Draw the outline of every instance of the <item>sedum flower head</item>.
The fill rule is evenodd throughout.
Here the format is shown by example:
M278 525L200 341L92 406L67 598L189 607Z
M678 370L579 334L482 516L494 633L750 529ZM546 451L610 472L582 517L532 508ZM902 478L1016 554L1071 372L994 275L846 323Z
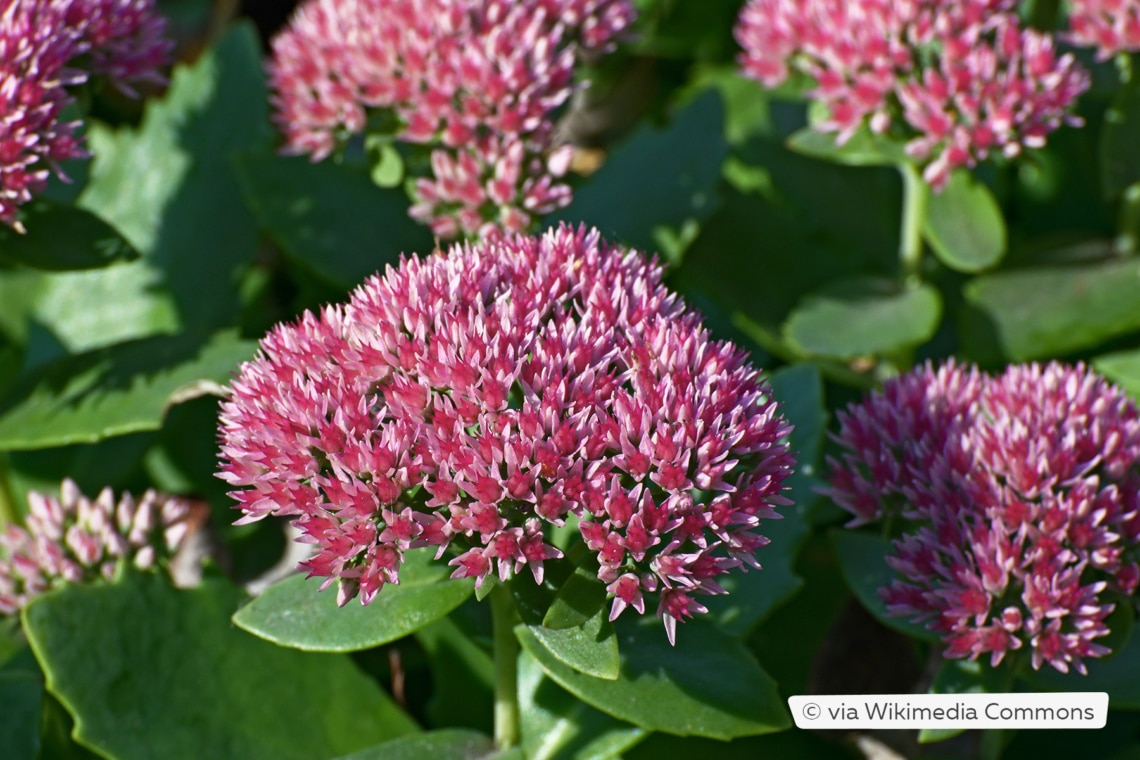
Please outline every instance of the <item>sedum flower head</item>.
M630 0L311 0L299 8L289 28L275 39L270 70L277 120L291 152L311 154L316 161L328 155L344 136L381 128L380 121L394 120L393 138L432 147L430 176L417 180L412 215L442 237L489 234L493 230L522 231L534 215L546 213L569 203L570 188L559 180L569 166L567 150L555 150L552 114L575 90L574 68L581 55L606 49L634 18Z
M18 209L44 188L52 170L63 178L59 165L64 160L87 157L80 138L74 134L80 123L61 121L62 111L74 102L67 88L82 84L92 75L106 77L128 92L130 81L161 80L157 68L166 62L170 47L163 36L164 22L155 12L153 0L0 0L0 221L22 230L17 217Z
M943 634L947 656L976 658L987 653L996 666L1008 652L1027 648L1034 669L1046 663L1063 673L1071 667L1086 673L1083 660L1110 652L1096 641L1110 633L1105 620L1114 609L1109 593L1134 594L1140 576L1140 413L1123 392L1083 367L1056 364L1012 366L996 378L951 363L936 370L929 365L888 382L883 390L840 415L840 430L835 439L845 452L831 461L829 496L856 515L856 523L897 515L906 525L887 559L898 578L881 591L891 614L910 617Z
M1067 39L1075 45L1097 48L1097 58L1104 60L1120 53L1130 53L1140 51L1140 4L1134 0L1070 0L1068 21L1069 27Z
M65 582L78 583L103 578L110 580L119 564L129 563L141 569L147 569L172 556L179 548L189 529L190 505L185 500L149 490L138 500L125 492L117 501L108 487L93 500L83 495L72 480L63 480L58 498L33 492L28 495L29 510L25 528L10 524L0 536L0 615L15 614L33 598Z
M855 0L750 0L743 10L735 32L743 50L740 60L744 73L774 88L796 71L816 81L810 96L824 106L828 115L815 126L822 131L835 132L841 145L865 124L876 134L893 129L907 139L906 152L924 165L924 176L936 189L944 186L954 168L974 165L996 151L1010 158L1026 148L1042 147L1047 134L1063 123L1080 123L1069 111L1090 80L1070 55L1057 55L1051 36L1022 28L1010 0L976 0L948 4L931 0Z
M564 226L538 237L517 236L453 248L445 255L410 257L360 286L346 303L276 328L262 341L259 357L243 366L221 411L222 478L231 484L245 523L271 515L290 515L316 552L301 567L338 585L341 605L357 595L367 605L387 583L397 583L404 551L428 545L449 556L455 578L508 578L526 568L541 583L545 561L562 556L546 537L549 527L575 522L583 542L598 557L598 576L612 595L611 620L630 606L640 613L653 592L671 641L677 621L705 610L698 596L723 592L716 579L733 568L759 567L753 554L768 541L756 532L762 519L772 518L792 462L785 440L790 431L762 379L738 347L711 339L697 315L661 284L662 267L635 252L607 245L594 230Z

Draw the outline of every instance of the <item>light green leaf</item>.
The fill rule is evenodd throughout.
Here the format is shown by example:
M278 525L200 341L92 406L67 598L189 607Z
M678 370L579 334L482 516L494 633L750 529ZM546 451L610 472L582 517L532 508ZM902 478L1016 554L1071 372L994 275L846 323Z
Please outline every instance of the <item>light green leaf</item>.
M519 658L518 682L521 728L521 743L528 760L610 760L617 757L647 736L648 732L598 711L568 693L547 677L535 659L523 650Z
M1096 371L1123 388L1130 395L1135 399L1140 400L1140 351L1123 351L1102 355L1093 360L1092 364Z
M837 144L834 134L821 132L811 126L801 128L787 139L787 147L792 151L811 157L851 166L895 166L909 161L903 145L886 137L874 134L864 127L857 132L841 146Z
M570 628L554 629L539 625L526 626L531 638L557 660L579 672L601 679L612 680L618 678L620 665L618 641L613 628L606 618L608 610L599 608L593 616L580 626Z
M1006 358L1019 361L1050 357L1093 347L1106 340L1140 328L1140 311L1136 305L1137 284L1140 280L1140 262L1134 259L1115 259L1085 264L1017 270L979 276L965 287L965 297L988 322L979 336L995 335ZM977 347L967 345L975 353Z
M989 189L967 170L959 169L954 172L947 186L940 191L930 193L923 233L938 257L949 267L958 271L972 273L993 267L1001 260L1007 248L1007 232L1001 210Z
M717 186L728 147L724 137L723 107L718 93L707 92L682 109L665 130L657 130L645 125L611 153L603 167L578 188L570 206L554 215L553 221L583 222L598 227L611 242L620 241L646 251L659 250L663 242L672 238L663 229L682 230L687 220L702 221L715 211L718 204Z
M365 606L354 600L341 609L337 606L335 589L319 592L320 579L308 579L299 573L273 585L234 615L234 623L249 632L280 645L308 651L347 652L362 650L397 640L445 616L472 595L473 581L469 579L448 580L449 568L441 561L433 561L434 549L428 548L406 552L399 585L386 585L370 605Z
M890 542L874 534L846 529L836 529L829 532L836 552L844 579L866 610L885 626L916 638L928 641L939 641L939 634L925 628L923 624L912 622L905 618L888 615L885 602L879 597L879 589L886 587L896 576L885 560L892 550Z
M646 729L683 736L695 735L728 740L739 736L756 735L786 728L791 722L774 683L741 644L708 624L692 621L679 626L677 647L670 646L657 619L621 619L616 627L621 651L621 676L616 680L606 680L582 674L554 657L524 625L515 629L523 648L538 661L545 673L563 688L602 712Z
M930 339L938 327L942 311L941 300L937 290L926 284L904 290L890 280L864 277L833 282L807 297L792 311L784 325L785 338L804 353L840 359L853 359L861 356L885 354L919 345Z
M22 214L27 231L23 235L5 225L0 225L0 258L40 270L61 271L94 269L139 258L139 253L116 231L100 218L88 211L40 198L23 207Z
M246 195L261 225L286 254L329 281L345 288L354 287L366 277L398 261L401 253L427 254L433 247L431 232L408 217L408 199L400 190L377 188L364 169L327 161L315 164L303 157L288 158L266 154L250 154L238 162Z
M97 441L108 437L160 428L167 409L172 405L209 393L218 393L241 362L253 356L255 343L239 340L233 331L216 334L207 341L194 334L145 338L57 360L40 367L18 382L0 401L0 449L34 449Z
M176 590L160 576L129 573L111 585L71 586L37 599L23 611L24 626L51 690L76 719L75 736L81 743L118 760L199 760L204 757L279 760L310 760L350 753L418 729L412 721L345 655L303 653L266 643L231 626L230 617L244 595L227 582L211 578L193 590Z
M337 760L426 760L433 758L452 760L494 760L500 756L489 737L474 731L459 729L442 729L434 731L400 737L371 748L337 758Z
M605 603L607 595L605 584L600 581L597 574L599 567L596 554L587 554L575 569L573 573L560 587L543 618L542 625L550 629L574 628L581 625L597 615Z

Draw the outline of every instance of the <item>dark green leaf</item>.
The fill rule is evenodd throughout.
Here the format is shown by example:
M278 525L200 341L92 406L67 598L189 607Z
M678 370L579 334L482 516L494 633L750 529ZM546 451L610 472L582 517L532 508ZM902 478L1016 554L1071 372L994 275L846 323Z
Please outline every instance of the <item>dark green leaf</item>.
M426 709L432 725L461 726L484 731L492 730L494 664L486 649L478 645L474 636L463 630L450 618L443 618L415 632L415 637L427 653L434 690ZM490 605L473 605L480 608Z
M866 128L861 129L842 145L837 145L834 134L821 132L810 126L796 131L787 141L788 148L800 154L851 166L893 166L909 161L903 145L883 136L873 134Z
M241 361L251 358L256 346L251 342L239 340L232 331L217 334L205 342L195 333L145 338L57 360L39 368L15 385L0 403L0 449L32 449L88 442L133 432L160 429L166 410L172 405L204 394L220 392L220 384L227 382Z
M1109 658L1084 660L1089 674L1083 675L1072 670L1067 674L1061 674L1046 663L1037 671L1026 669L1022 674L1032 688L1053 691L1103 691L1108 693L1110 705L1113 709L1140 710L1140 680L1135 676L1140 670L1140 637L1134 631L1130 640L1119 652Z
M10 672L0 672L0 756L8 760L35 760L40 750L40 720L43 698L43 683L38 674L20 671Z
M601 679L612 680L618 678L620 665L618 642L613 627L606 618L608 610L600 608L595 614L580 626L572 628L553 629L540 625L526 626L533 641L555 659L581 673Z
M919 639L930 641L939 641L938 633L926 629L923 624L914 623L907 619L888 615L885 602L879 597L879 590L889 585L896 575L886 562L886 556L892 551L890 542L874 534L844 529L834 529L830 534L840 565L844 579L865 609L886 626Z
M1008 666L995 668L982 660L968 660L961 659L943 661L929 690L933 694L1005 693L1011 690L1013 673ZM920 730L918 739L920 743L930 743L942 741L962 733L965 729L924 728Z
M334 284L347 288L356 286L367 276L398 262L400 253L430 253L433 244L429 230L408 217L408 198L398 189L383 189L374 184L365 169L326 161L316 164L303 157L286 158L267 154L246 155L239 163L246 195L262 226L286 254Z
M702 221L718 206L716 190L728 148L725 141L723 108L718 93L707 92L686 106L664 131L643 127L613 151L602 168L575 190L574 200L568 208L554 215L553 219L594 224L610 241L620 241L644 250L658 250L669 236L661 234L665 228L682 229L688 220Z
M625 618L616 625L621 653L621 676L616 680L605 680L579 673L553 656L524 625L515 628L524 649L537 660L548 676L569 692L603 712L646 729L680 735L696 735L727 740L739 736L755 735L786 728L791 722L774 683L741 644L705 622L688 622L679 626L677 647L670 647L659 620Z
M82 209L42 199L38 199L22 208L27 233L21 235L5 225L0 225L0 258L38 269L53 271L84 270L104 267L118 262L136 260L140 255L121 235L96 215Z
M199 760L204 757L279 760L307 760L346 754L416 730L415 724L345 655L304 653L275 646L233 628L229 619L244 594L224 581L210 579L194 590L178 590L156 575L127 574L112 585L72 587L38 598L24 610L23 621L32 647L45 672L48 687L76 718L75 736L82 743L119 760Z
M938 257L949 267L958 271L973 273L992 267L1000 261L1006 250L1007 238L1005 222L1000 208L986 185L976 179L970 171L961 169L954 172L947 186L941 190L930 194L923 233Z
M796 457L796 468L786 482L788 490L785 495L793 501L802 512L816 498L812 489L816 485L820 455L825 435L828 418L824 403L823 384L819 370L811 363L801 363L782 368L770 376L773 397L780 403L780 412L794 427L790 439L790 446Z
M264 593L240 609L234 616L234 623L245 630L280 645L308 651L348 652L366 649L399 639L446 615L472 595L473 583L470 579L448 580L449 568L441 561L433 561L434 549L427 548L406 552L399 585L386 585L371 603L365 606L354 600L341 609L337 606L335 589L318 592L321 579L307 579L299 573L267 588Z
M930 339L938 327L942 309L939 294L934 288L924 284L904 290L891 281L872 278L856 278L832 283L806 298L793 310L784 326L785 337L807 354L843 359L889 353L918 345Z
M596 710L574 697L548 678L534 658L524 652L520 653L518 676L522 747L529 760L607 760L617 757L647 736L647 732Z
M480 733L462 729L443 729L435 731L400 737L371 748L343 756L336 760L425 760L432 758L451 760L492 760L498 756L490 738Z
M573 574L563 583L543 618L542 625L551 629L571 628L580 626L595 616L605 603L607 595L605 584L600 581L597 574L599 567L596 554L588 554L575 569Z
M1114 199L1120 196L1127 187L1140 180L1140 72L1134 71L1130 81L1120 87L1111 106L1105 113L1099 144L1100 170L1103 191L1106 198Z
M1133 258L1059 267L1044 267L982 275L966 285L965 298L990 321L989 331L995 333L1006 358L1016 361L1050 357L1092 347L1108 339L1140 328L1140 310L1136 306L1136 282L1140 280L1140 263Z

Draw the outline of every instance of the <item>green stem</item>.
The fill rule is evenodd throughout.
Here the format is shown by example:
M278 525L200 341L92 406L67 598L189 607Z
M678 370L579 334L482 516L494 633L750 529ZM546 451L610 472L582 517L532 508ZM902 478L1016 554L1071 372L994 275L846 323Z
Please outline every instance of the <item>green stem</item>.
M1140 182L1131 185L1125 190L1121 199L1118 229L1118 235L1115 242L1115 248L1120 254L1131 255L1140 251Z
M513 629L517 621L517 611L509 588L504 583L497 583L490 595L493 625L495 678L494 693L494 739L498 749L507 749L519 744L519 717L517 665L519 653L519 645Z
M1029 25L1038 31L1051 32L1056 28L1058 14L1060 10L1060 0L1034 0L1029 18Z
M19 520L11 490L10 482L6 467L6 457L0 453L0 529L10 524L18 524Z
M910 163L900 163L898 167L903 179L903 203L899 254L904 276L909 283L918 279L921 271L923 250L922 231L930 191L916 166Z

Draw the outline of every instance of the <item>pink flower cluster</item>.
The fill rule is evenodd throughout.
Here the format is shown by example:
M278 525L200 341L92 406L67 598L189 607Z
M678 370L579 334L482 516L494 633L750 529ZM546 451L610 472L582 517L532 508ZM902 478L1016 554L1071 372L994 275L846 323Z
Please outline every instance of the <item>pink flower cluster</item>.
M1021 28L1011 0L972 0L950 3L920 0L749 0L739 19L735 34L743 49L740 60L745 73L772 88L785 81L794 70L815 79L811 96L826 108L827 117L815 126L822 131L835 132L841 145L865 124L879 135L902 123L896 132L907 139L906 153L924 164L924 178L938 190L946 184L953 168L974 165L995 152L1014 157L1024 148L1042 147L1047 134L1063 123L1080 124L1068 110L1089 85L1089 76L1069 55L1058 56L1052 36Z
M0 536L0 615L15 614L33 598L63 583L78 583L101 578L110 580L119 564L126 562L146 570L177 552L189 529L190 505L184 500L148 490L138 502L129 494L123 494L117 502L109 488L103 490L94 501L85 497L71 480L64 480L59 498L33 493L28 494L29 510L25 529L11 524Z
M996 378L951 362L936 369L929 365L887 382L882 390L839 414L840 430L835 440L846 452L830 460L829 497L856 516L852 525L893 517L904 525L887 560L899 577L881 592L892 614L925 621L945 638L947 657L976 657L988 653L994 666L1009 652L1028 647L1034 669L1047 662L1059 672L1086 671L1082 659L1106 655L1110 650L1095 641L1109 633L1105 620L1115 607L1105 592L1135 593L1140 577L1140 413L1123 392L1083 367L1058 364L1013 366Z
M569 150L555 148L552 114L575 90L574 69L580 54L606 49L635 17L631 0L310 0L299 8L289 28L275 39L270 73L277 119L291 152L311 154L316 161L327 156L344 136L368 131L431 147L431 176L417 179L411 215L444 239L464 235L486 236L496 230L523 231L535 214L545 214L569 203L571 189L559 180L569 166Z
M43 189L52 170L63 178L59 162L87 156L75 132L79 122L60 122L62 111L74 101L67 88L82 84L90 74L108 77L125 90L130 81L161 80L157 69L166 61L170 47L163 36L164 22L155 12L153 0L0 0L0 221L22 231L17 210ZM86 71L68 67L81 59Z
M1103 60L1120 53L1140 52L1140 3L1135 0L1072 0L1069 4L1069 32L1066 39L1077 45L1097 48L1097 57Z
M540 237L510 236L422 258L413 257L360 285L348 302L275 329L262 341L259 357L243 366L221 413L222 478L232 486L246 523L271 515L296 516L296 524L317 551L301 567L338 583L341 605L357 595L369 604L386 583L397 583L404 551L429 545L450 556L455 578L507 578L527 567L541 583L545 561L562 555L546 536L548 527L576 522L582 541L599 560L599 575L613 599L611 620L629 606L643 614L647 593L658 593L659 611L672 642L677 621L706 610L695 597L724 592L715 579L733 568L759 567L753 554L768 541L755 531L762 519L772 518L792 462L785 440L790 431L759 374L733 344L712 341L697 315L661 284L662 269L637 253L606 245L596 231L563 226Z

